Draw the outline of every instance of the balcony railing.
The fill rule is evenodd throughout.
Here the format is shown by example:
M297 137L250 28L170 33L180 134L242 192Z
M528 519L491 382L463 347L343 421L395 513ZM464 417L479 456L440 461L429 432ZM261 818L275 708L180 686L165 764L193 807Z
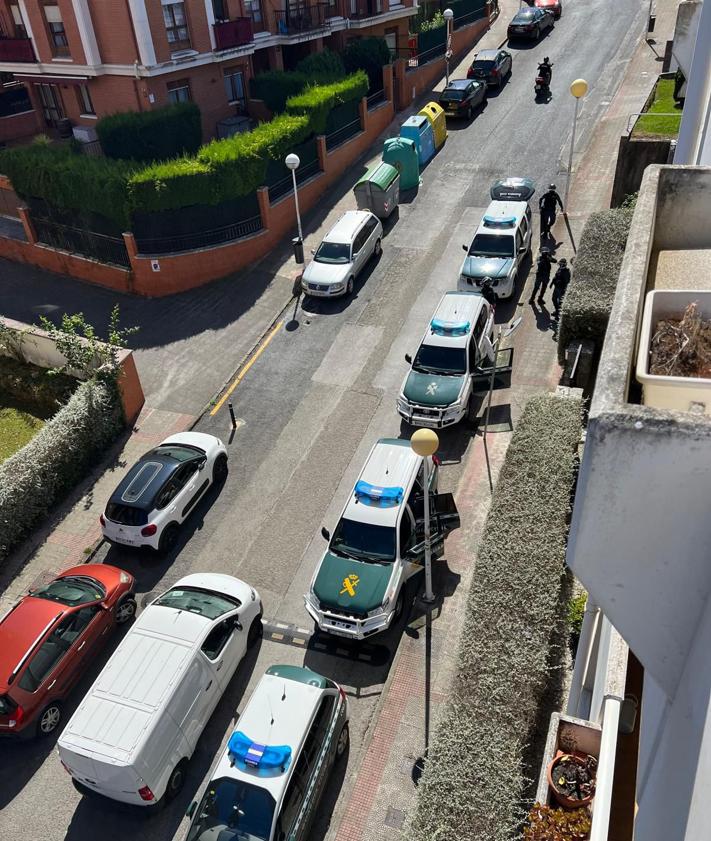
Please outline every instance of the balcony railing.
M347 17L354 19L370 18L382 14L384 6L383 0L346 0Z
M292 35L324 28L325 24L327 4L314 4L316 5L294 7L283 10L274 11L277 33L281 35Z
M31 40L28 38L18 38L0 37L0 62L15 62L34 63L36 60Z
M218 22L214 24L214 32L217 51L224 50L241 46L248 44L253 40L253 29L251 17L241 17L228 21Z

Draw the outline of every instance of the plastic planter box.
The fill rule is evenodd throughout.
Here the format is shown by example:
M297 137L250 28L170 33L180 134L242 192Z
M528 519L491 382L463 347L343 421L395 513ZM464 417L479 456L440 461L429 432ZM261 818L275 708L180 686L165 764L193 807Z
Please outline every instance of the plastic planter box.
M711 379L673 376L653 375L648 372L650 344L659 320L665 318L681 318L687 306L695 301L698 305L699 313L706 319L711 318L711 291L689 290L656 290L648 293L646 297L637 355L636 378L643 388L643 404L655 408L677 411L703 410L704 414L711 415Z

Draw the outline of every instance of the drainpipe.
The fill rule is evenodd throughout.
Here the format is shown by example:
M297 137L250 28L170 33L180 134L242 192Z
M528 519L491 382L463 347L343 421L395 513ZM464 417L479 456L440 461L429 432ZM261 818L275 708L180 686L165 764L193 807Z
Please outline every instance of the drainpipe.
M674 165L692 165L711 164L711 138L709 134L709 122L711 118L711 2L702 5L697 33L693 50L679 135L674 158Z
M597 620L600 613L599 608L588 595L584 614L580 637L575 659L570 691L566 710L567 714L579 718L579 707L582 690L590 662L597 625Z
M596 781L593 817L589 841L607 841L608 837L610 817L612 792L614 777L621 699L616 697L607 697L604 702L603 709L603 724L602 729Z

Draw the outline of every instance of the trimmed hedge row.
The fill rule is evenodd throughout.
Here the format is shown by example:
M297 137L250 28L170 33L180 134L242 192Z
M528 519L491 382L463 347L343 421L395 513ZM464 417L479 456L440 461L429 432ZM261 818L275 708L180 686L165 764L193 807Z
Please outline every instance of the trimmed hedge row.
M202 132L200 111L196 103L184 102L145 112L122 112L107 116L98 121L96 128L103 152L107 157L115 159L127 159L143 162L171 159L181 155L196 153L201 144Z
M368 77L364 71L360 70L345 79L326 85L322 85L308 88L302 93L287 100L286 105L287 113L307 116L311 130L315 134L321 134L325 133L329 112L342 103L361 99L367 94L368 86Z
M438 720L418 790L415 809L406 834L408 841L510 841L525 814L521 804L525 781L521 762L549 675L549 657L560 612L560 597L568 527L567 522L577 461L576 450L581 433L581 401L548 394L530 399L513 435L496 488L480 546L462 628L454 686Z
M572 339L592 339L598 353L603 345L633 214L633 208L619 208L592 213L584 227L575 259L571 279L563 301L558 336L558 357L561 364L565 364L565 350Z
M0 562L4 561L11 551L69 490L85 476L87 470L103 453L119 433L123 425L122 407L115 386L99 381L81 383L69 400L29 443L0 466Z
M51 376L47 376L47 370L27 362L21 361L9 356L0 356L0 393L8 395L16 400L34 407L45 417L50 417L56 410L58 405L67 401L77 386L77 381L72 377L61 373Z

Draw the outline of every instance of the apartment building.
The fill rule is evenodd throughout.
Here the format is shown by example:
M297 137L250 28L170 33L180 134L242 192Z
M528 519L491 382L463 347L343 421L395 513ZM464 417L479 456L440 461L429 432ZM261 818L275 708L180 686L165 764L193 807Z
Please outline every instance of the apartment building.
M116 111L147 110L180 101L195 101L202 111L204 137L214 137L225 120L250 113L248 81L253 74L269 69L290 69L303 57L326 47L338 51L352 38L374 35L385 37L392 48L407 43L408 19L418 11L410 0L180 0L0 0L0 73L12 74L15 80L26 85L40 125L52 128L68 118L78 138L90 141L97 118Z

